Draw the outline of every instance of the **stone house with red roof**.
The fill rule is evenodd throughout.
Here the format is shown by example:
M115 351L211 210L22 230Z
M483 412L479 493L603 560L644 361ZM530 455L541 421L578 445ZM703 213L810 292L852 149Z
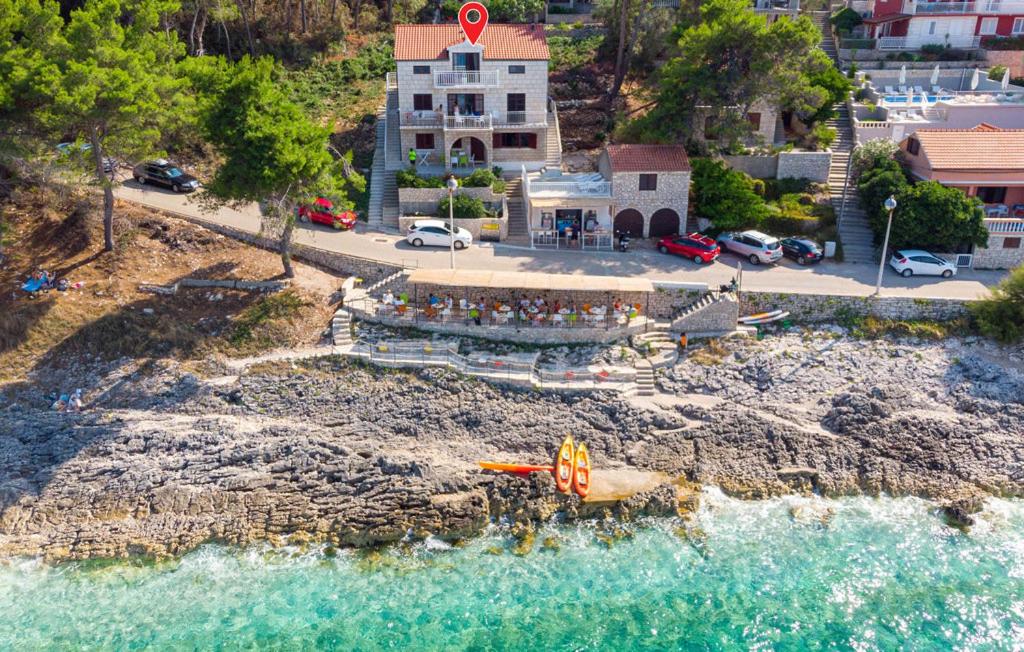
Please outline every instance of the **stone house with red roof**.
M570 249L597 250L613 248L615 234L627 234L633 237L659 237L683 232L686 227L691 169L684 145L634 145L607 145L600 156L596 173L567 174L551 170L530 174L522 170L522 191L530 246L551 246Z
M548 62L550 55L542 25L512 24L489 24L475 45L468 41L458 24L396 25L394 53L397 71L388 77L388 89L395 92L397 106L389 107L388 120L397 119L401 153L397 161L388 160L390 170L408 164L408 151L415 150L418 163L427 171L454 170L465 172L473 168L498 166L515 171L524 165L529 171L562 163L555 109L548 96Z

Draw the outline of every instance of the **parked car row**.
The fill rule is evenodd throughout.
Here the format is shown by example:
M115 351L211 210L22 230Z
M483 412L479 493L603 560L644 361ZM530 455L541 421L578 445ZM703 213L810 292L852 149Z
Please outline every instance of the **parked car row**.
M806 238L793 237L780 239L753 230L735 233L726 232L719 235L717 241L708 236L696 233L663 237L659 242L658 248L662 253L680 255L690 259L699 264L708 264L718 258L723 251L730 252L748 260L752 265L775 263L784 256L794 259L798 264L803 265L819 262L825 257L822 249L814 242Z

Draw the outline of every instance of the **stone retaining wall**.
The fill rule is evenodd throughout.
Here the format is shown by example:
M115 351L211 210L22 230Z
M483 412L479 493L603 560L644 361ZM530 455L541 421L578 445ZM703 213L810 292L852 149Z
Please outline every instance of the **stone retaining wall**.
M438 215L438 204L447 197L448 192L446 188L398 188L400 215L414 215L418 214L428 216ZM486 205L493 209L498 209L505 195L494 193L492 189L488 187L479 188L475 187L460 187L455 194L468 196L482 201Z
M827 182L831 161L832 151L817 152L803 151L790 151L772 155L730 155L721 157L730 168L743 172L754 178L764 179L783 178L805 178L817 182Z
M989 66L1002 65L1010 69L1010 77L1019 77L1024 76L1024 51L1018 50L985 50L985 59Z
M869 315L884 319L905 320L926 320L945 321L966 315L968 301L953 299L924 299L905 297L868 297L750 292L740 292L740 315L747 315L779 309L789 311L794 322L815 323L838 322Z
M293 258L322 267L341 274L363 278L368 285L402 270L401 266L333 251L326 250L294 242L292 249ZM277 240L226 225L169 210L147 207L154 212L193 223L226 236L275 253L280 252Z

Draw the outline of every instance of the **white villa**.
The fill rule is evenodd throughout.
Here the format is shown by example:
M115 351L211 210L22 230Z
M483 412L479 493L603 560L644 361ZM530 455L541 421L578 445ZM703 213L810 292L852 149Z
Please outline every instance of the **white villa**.
M387 88L397 96L397 106L389 107L388 120L397 120L400 143L398 161L388 160L389 170L408 164L408 151L415 150L417 163L424 171L463 170L495 166L515 170L525 166L529 171L561 164L561 153L554 107L548 96L548 47L542 25L512 24L489 24L475 46L467 40L458 24L396 25L394 53L397 71L388 75Z
M859 71L858 79L865 84L865 98L852 103L850 109L855 139L859 143L884 137L898 142L920 129L969 129L983 122L1004 129L1024 129L1024 88L1008 84L1004 88L1001 80L989 80L985 70L963 69L912 70L886 70Z

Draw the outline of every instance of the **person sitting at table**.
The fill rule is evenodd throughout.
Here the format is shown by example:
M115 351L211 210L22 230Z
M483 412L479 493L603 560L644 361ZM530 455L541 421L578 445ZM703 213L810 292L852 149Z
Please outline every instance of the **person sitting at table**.
M454 301L452 296L449 292L446 296L444 301L446 309L450 312L454 305Z
M578 316L578 311L575 303L571 303L568 309L568 321L570 326L574 326L577 320Z
M556 299L552 307L552 312L554 313L558 313L560 312L562 308L560 302Z
M428 306L433 307L441 301L439 297L438 297L431 292L428 297Z
M538 310L544 307L545 303L543 299L538 295L535 299L534 304L534 306L538 308Z
M519 301L519 305L524 309L529 307L530 303L529 299L528 298L524 293Z
M395 299L394 295L390 291L386 291L381 298L381 303L389 308L393 306Z
M622 303L620 299L616 298L613 303L613 308L614 312L621 313L622 311Z
M520 307L518 314L518 318L520 322L526 322L528 318L526 310L522 307Z

